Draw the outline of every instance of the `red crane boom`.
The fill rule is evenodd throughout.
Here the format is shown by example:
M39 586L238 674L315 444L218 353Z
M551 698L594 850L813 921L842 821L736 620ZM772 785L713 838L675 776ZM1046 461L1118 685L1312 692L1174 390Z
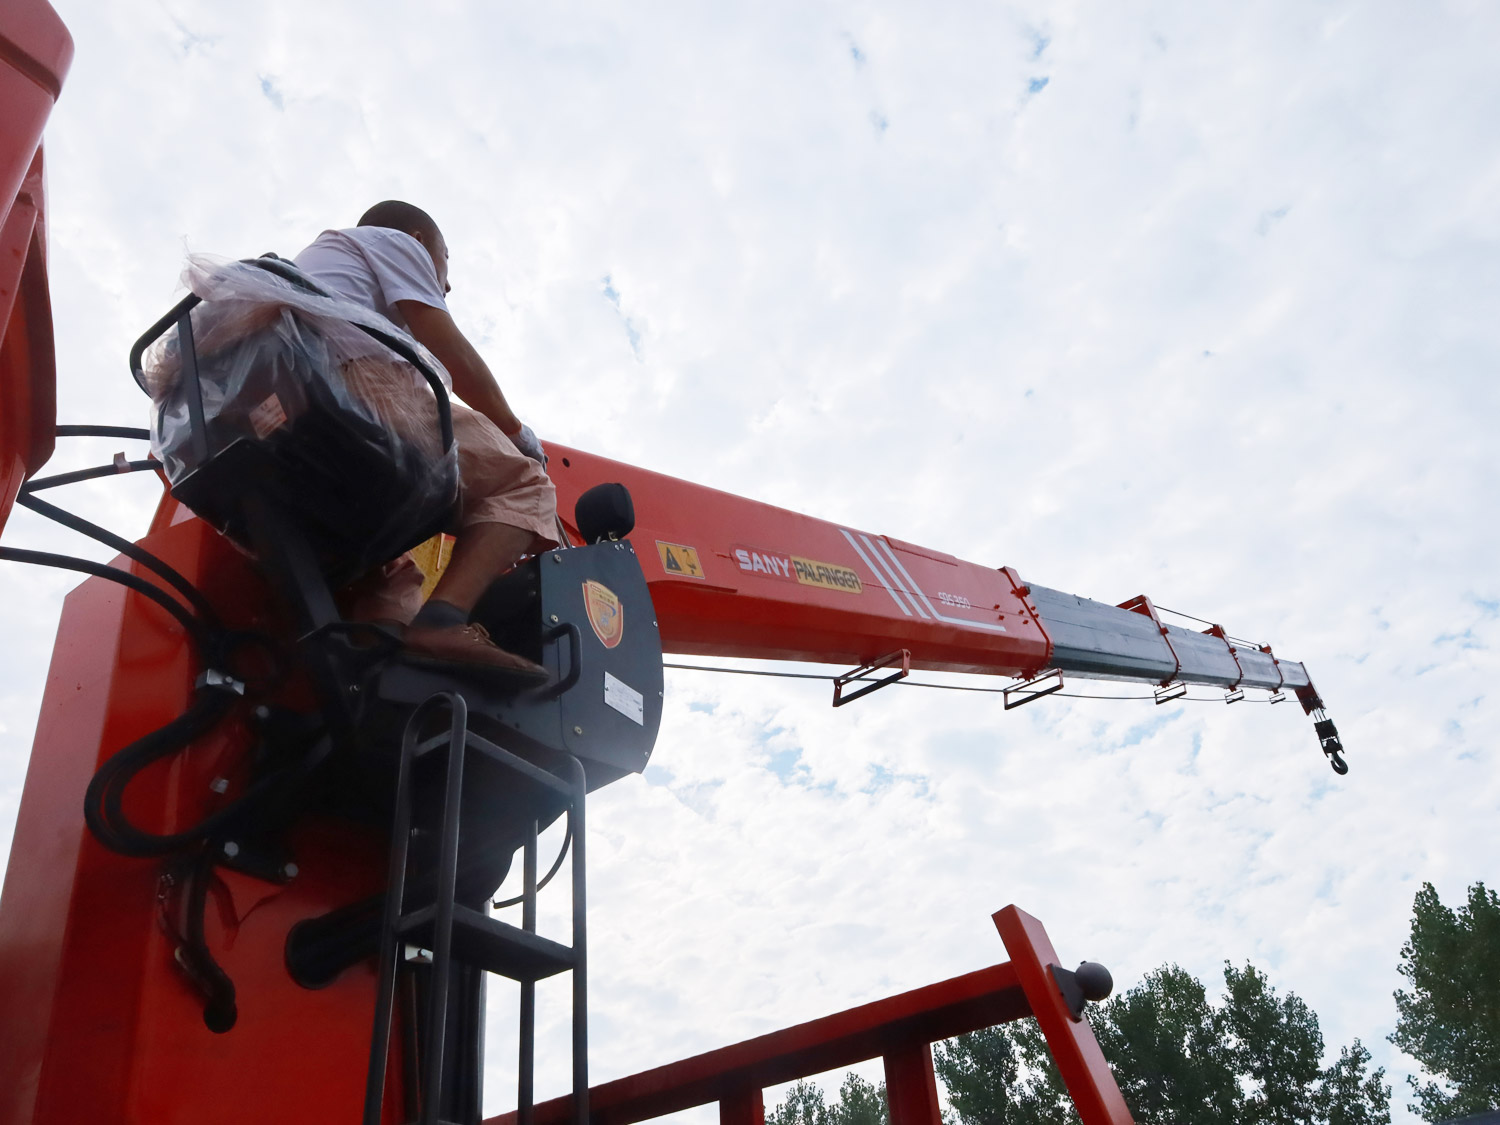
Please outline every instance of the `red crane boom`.
M310 747L340 745L377 784L362 738L388 714L365 704L371 726L340 728L337 701L378 680L319 676L303 642L348 640L337 617L314 629L294 628L272 577L168 494L140 543L131 545L37 499L40 487L156 465L139 460L38 482L35 475L70 428L57 428L39 138L73 53L66 29L42 0L0 6L0 451L0 530L17 499L119 549L114 568L4 546L0 559L61 565L93 574L65 599L0 903L0 1125L70 1125L78 1120L180 1125L348 1120L370 1082L391 1087L380 1122L405 1121L400 1103L423 1086L402 1072L432 1041L379 1039L376 966L354 957L314 985L292 979L289 933L298 922L329 919L399 883L386 871L387 824L331 803L308 814L291 792L267 826L248 798L295 769L255 754L266 749L322 765ZM835 688L843 702L913 668L1018 678L1017 703L1057 690L1063 673L1144 682L1172 691L1187 684L1296 693L1340 772L1337 736L1303 666L1212 627L1205 632L1166 624L1146 597L1115 607L1024 582L1017 573L773 507L557 445L550 463L564 514L593 485L623 482L635 500L634 545L651 599L625 605L631 615L653 609L662 647L675 653L860 665ZM654 681L620 682L606 672L593 714L648 742L660 717L660 648L638 624L620 651L648 636ZM206 662L212 643L253 636L304 661L245 700L227 698L240 683ZM579 598L570 560L600 557L640 588L626 545L605 543L535 561L533 595ZM576 813L574 946L511 935L505 939L582 977L582 779L568 815ZM554 615L542 643L556 643L557 698L581 682L588 628ZM489 760L546 783L545 737L516 719L513 753L488 746ZM452 929L458 813L451 817L447 905L431 889L430 945ZM102 787L117 851L84 827L84 797L103 776L128 780ZM1071 975L1036 961L1027 989L1058 1007L1051 985ZM131 775L102 773L128 743L141 766ZM591 762L590 786L643 765ZM581 760L584 722L552 728ZM202 1002L231 979L229 1018ZM392 892L386 937L399 933L403 895ZM151 844L186 842L128 853L122 824ZM604 631L588 609L603 651L620 644L620 627ZM472 744L449 743L451 778ZM71 427L71 434L132 435L117 427ZM428 702L444 693L405 668ZM495 937L487 913L466 932ZM449 786L453 809L476 790ZM1085 1022L1067 1035L1093 1043ZM233 823L233 838L204 826ZM403 762L418 733L411 719Z

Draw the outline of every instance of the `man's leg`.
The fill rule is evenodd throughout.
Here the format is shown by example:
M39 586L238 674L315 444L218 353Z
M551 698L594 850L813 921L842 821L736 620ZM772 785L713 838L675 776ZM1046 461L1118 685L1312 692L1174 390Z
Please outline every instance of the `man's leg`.
M497 576L508 570L524 555L530 552L538 538L533 531L500 523L483 523L465 527L456 538L450 559L429 600L447 603L469 614L485 591Z
M521 656L496 647L483 628L468 621L475 605L493 580L540 542L534 532L500 523L486 523L468 526L456 538L450 562L428 600L402 635L407 650L441 661L484 665L521 682L541 683L548 677L545 669Z
M469 624L469 615L491 583L524 556L554 546L556 531L554 488L542 468L525 456L488 420L455 402L451 411L464 491L461 523L450 562L428 601L403 636L409 649L436 659L484 664L523 680L539 681L547 676L539 665L495 646L480 626Z
M552 547L556 542L555 492L543 469L524 455L489 420L457 402L450 404L462 489L459 531L449 563L427 603L410 615L380 612L385 621L410 621L402 636L409 651L439 661L482 665L503 673L516 682L541 682L548 676L541 666L494 646L483 628L469 623L469 615L489 585L527 553ZM356 360L343 364L342 373L348 388L388 427L431 456L438 456L439 446L430 396L410 367L385 361ZM390 566L381 575L391 579Z

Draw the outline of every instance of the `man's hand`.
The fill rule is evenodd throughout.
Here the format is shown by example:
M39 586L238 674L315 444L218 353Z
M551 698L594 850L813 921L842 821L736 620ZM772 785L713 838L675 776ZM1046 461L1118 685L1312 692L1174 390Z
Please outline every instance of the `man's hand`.
M522 424L510 408L487 365L459 329L448 311L411 300L400 300L395 303L415 338L433 353L451 375L454 393L470 407L487 418L515 441Z
M517 434L509 435L511 441L521 453L537 462L545 468L548 459L539 441L530 427L523 424Z

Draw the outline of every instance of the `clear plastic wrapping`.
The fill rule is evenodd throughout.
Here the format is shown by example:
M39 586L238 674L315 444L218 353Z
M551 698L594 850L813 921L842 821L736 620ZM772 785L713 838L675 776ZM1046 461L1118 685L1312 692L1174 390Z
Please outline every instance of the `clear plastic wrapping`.
M354 302L313 294L253 264L192 256L182 279L203 302L191 312L204 430L196 435L191 411L192 379L185 378L177 329L169 330L148 352L142 365L153 404L152 444L179 499L248 548L242 501L253 488L308 535L330 573L349 578L387 561L444 522L459 490L456 449L442 449L437 399L421 374L393 351L359 329L362 324L403 339L447 382L439 362L382 316Z

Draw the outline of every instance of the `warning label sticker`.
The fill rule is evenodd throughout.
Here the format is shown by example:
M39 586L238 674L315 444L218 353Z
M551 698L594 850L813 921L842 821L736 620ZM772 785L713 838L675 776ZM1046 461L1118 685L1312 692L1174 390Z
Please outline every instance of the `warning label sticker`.
M696 549L690 546L660 541L655 541L663 569L669 575L702 579L705 575Z
M862 593L862 583L856 571L846 566L747 547L736 547L731 550L740 571L764 575L769 578L796 582L800 584L855 594Z
M249 419L258 438L263 439L287 422L287 416L277 395L273 393L249 413Z

